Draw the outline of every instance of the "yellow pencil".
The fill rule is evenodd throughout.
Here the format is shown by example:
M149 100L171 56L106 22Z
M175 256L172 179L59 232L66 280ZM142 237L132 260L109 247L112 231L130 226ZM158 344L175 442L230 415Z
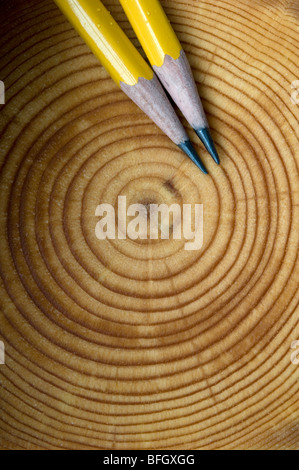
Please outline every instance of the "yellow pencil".
M198 167L206 174L207 171L192 145L188 136L171 105L160 83L153 71L121 29L104 6L99 0L54 0L66 17L85 41L92 51L100 61L120 88L164 131L175 144L179 146Z
M153 68L160 80L197 134L217 164L219 164L219 157L213 142L206 117L198 93L189 63L180 43L162 8L159 0L120 0L127 16Z

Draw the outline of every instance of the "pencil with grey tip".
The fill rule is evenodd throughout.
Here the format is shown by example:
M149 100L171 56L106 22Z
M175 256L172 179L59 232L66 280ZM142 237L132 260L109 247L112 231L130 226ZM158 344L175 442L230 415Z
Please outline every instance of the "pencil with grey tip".
M188 59L159 1L160 0L119 0L153 68L161 82L196 133L216 163L220 163L219 157L213 141L207 119L205 114Z

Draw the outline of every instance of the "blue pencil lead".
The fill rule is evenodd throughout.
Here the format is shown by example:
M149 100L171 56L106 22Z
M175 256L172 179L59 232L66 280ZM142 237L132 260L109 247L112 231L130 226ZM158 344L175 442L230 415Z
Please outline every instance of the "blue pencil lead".
M193 146L190 140L188 140L178 145L179 147L193 162L204 174L208 174L208 172L200 158Z
M204 128L200 129L194 129L196 133L204 145L205 147L212 157L217 164L220 164L220 160L216 149L210 132L209 128Z

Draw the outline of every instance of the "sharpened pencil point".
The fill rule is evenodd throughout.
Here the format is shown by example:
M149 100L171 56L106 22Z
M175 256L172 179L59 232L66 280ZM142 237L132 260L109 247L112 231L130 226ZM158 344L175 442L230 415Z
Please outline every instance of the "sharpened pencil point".
M208 172L200 158L194 148L190 140L188 140L178 145L181 150L188 156L203 173L208 174Z
M207 150L218 165L220 164L220 160L216 149L211 135L210 132L209 128L203 128L201 129L195 129L195 131Z

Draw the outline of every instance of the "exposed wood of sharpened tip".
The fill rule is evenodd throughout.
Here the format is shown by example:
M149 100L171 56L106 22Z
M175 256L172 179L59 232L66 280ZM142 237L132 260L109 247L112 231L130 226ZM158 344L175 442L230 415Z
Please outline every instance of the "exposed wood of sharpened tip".
M207 170L192 144L185 130L170 103L157 77L155 76L150 80L139 78L138 83L132 86L122 83L121 84L121 88L158 126L191 160L204 174L208 174Z
M170 103L157 77L155 75L150 81L141 77L136 85L131 86L121 82L121 89L142 109L175 144L178 145L190 139Z
M216 141L223 155L221 168L208 161L211 178L199 178L193 166L137 107L118 89L69 24L64 19L52 1L1 1L2 18L0 74L6 85L6 105L1 107L0 183L1 187L0 209L1 339L5 343L6 365L0 365L1 387L0 445L4 449L298 449L298 367L291 362L292 342L298 339L298 130L299 106L291 101L291 83L298 78L299 12L295 2L231 0L208 1L170 0L162 2L190 61ZM95 208L100 201L115 204L119 195L126 195L128 204L177 203L204 203L204 247L198 252L186 252L182 241L97 241L94 234ZM128 34L134 38L117 0L106 0L106 5Z
M208 124L196 86L188 60L185 53L182 48L179 58L175 60L169 56L166 56L163 65L160 67L153 66L154 70L174 101L181 110L187 120L193 128L199 129L208 127Z

